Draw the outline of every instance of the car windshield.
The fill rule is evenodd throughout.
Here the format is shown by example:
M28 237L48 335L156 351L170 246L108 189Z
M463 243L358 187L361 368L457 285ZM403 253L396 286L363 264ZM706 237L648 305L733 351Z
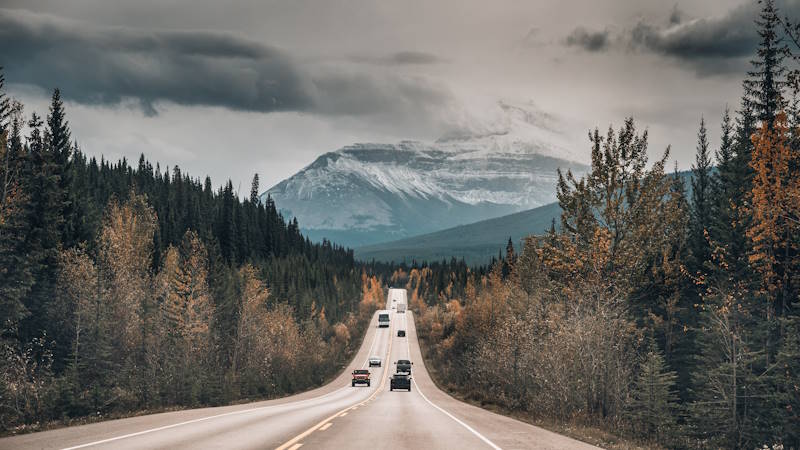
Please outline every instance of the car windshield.
M369 372L368 370L360 369L356 369L355 371L354 369L354 374L368 374Z
M410 364L410 361L406 360L398 360L398 364Z
M406 379L408 375L407 374L397 373L399 374L394 374L394 378L397 379Z
M376 356L373 356L369 358L372 360L379 360L380 358Z

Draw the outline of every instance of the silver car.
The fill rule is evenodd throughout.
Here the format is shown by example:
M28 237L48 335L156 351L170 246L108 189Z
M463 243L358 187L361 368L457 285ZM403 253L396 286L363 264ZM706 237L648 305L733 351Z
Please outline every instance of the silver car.
M369 363L369 367L376 366L381 367L382 361L380 357L375 356L371 356L368 361Z

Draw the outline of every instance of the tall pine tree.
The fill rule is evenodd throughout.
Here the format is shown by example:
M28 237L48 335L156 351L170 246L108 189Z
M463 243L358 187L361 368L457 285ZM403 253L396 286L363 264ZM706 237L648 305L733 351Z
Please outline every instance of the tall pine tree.
M711 173L712 163L708 146L707 131L705 124L705 120L701 117L694 165L692 167L692 186L691 245L693 257L699 267L710 258L710 251L705 234L711 224L712 204L712 177Z

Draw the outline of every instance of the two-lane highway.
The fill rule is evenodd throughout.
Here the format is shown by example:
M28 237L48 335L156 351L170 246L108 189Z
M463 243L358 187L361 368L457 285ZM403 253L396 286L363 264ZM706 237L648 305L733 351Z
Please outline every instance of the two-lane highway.
M296 450L300 448L411 448L426 449L449 448L594 448L586 444L458 401L436 388L423 364L411 311L400 313L390 310L391 324L389 328L378 328L377 313L355 358L340 376L326 386L286 398L225 407L196 409L121 419L0 439L0 449L75 449L79 448L150 449L200 449L207 448ZM413 360L411 392L389 390L389 379L399 358ZM372 368L372 385L351 387L351 370L368 367L368 358L373 355L383 358L382 368ZM393 296L401 294L405 302L405 291L390 290L388 305L392 304ZM397 336L397 330L406 330L406 337Z
M388 387L376 395L375 399L347 416L334 418L325 433L314 433L303 441L304 449L331 448L372 449L376 448L395 449L469 449L476 448L499 449L562 449L566 448L587 449L595 447L537 427L460 402L438 389L432 381L422 360L412 313L394 313L393 321L395 330L406 330L406 337L392 336L390 367L399 359L408 359L412 361L412 391L389 391Z

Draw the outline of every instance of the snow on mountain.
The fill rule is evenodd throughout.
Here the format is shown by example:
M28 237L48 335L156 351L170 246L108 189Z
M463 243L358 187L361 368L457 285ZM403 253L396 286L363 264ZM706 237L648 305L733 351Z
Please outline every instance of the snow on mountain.
M296 216L305 232L313 239L327 238L344 245L355 246L397 239L529 209L555 201L556 168L569 169L578 174L585 172L586 165L574 161L555 128L553 119L528 105L522 106L500 103L501 115L495 120L475 129L453 133L434 142L402 141L396 144L355 144L323 155L307 167L267 191L286 217Z

